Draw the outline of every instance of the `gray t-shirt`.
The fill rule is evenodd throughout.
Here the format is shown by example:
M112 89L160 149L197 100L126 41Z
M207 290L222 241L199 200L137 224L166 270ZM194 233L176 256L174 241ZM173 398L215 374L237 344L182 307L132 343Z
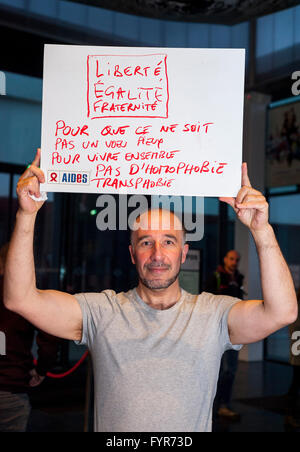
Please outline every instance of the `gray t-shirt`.
M216 390L221 358L224 352L229 349L239 350L242 346L233 346L229 339L227 318L231 307L240 300L226 296L217 296L207 293L192 295L181 289L182 293L179 302L167 310L157 310L147 305L134 289L126 293L117 294L111 290L106 290L100 293L75 294L81 307L83 316L83 332L82 341L76 343L87 345L92 355L95 386L95 431L102 432L210 432L212 424L212 408Z

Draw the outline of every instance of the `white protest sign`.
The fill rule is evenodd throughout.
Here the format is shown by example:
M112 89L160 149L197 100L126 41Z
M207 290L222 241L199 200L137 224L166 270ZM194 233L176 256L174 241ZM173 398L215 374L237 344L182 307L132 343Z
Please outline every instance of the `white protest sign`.
M41 185L41 190L52 192L124 193L133 194L196 196L236 196L241 186L242 141L245 58L245 49L194 49L126 48L52 45L45 45L44 70L41 168L46 176L46 183Z

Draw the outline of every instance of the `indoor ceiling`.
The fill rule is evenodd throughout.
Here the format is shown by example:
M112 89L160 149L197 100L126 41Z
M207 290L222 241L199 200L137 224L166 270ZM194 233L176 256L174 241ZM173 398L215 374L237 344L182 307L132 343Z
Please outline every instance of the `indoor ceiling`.
M87 4L126 13L162 19L225 24L229 25L238 23L256 17L275 12L300 4L300 0L225 0L221 1L215 0L69 0L74 2Z

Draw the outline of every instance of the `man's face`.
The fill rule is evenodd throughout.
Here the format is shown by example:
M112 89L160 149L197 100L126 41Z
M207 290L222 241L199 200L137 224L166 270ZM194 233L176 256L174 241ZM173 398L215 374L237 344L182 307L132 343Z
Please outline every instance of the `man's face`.
M140 218L140 228L133 233L133 241L129 248L132 262L136 266L140 281L148 288L155 290L165 289L172 285L177 279L180 271L181 264L185 262L186 257L188 250L188 245L183 243L183 232L179 220L173 215L168 230L164 226L164 222L166 215L170 216L169 212L161 211L153 211L150 213L143 214Z
M237 270L240 258L239 254L235 251L229 251L224 259L225 270L230 271L228 272L233 272Z

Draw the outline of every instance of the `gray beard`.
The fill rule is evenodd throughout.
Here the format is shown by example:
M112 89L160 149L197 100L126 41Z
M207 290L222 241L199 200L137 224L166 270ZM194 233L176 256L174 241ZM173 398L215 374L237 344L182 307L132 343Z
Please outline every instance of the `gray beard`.
M173 278L163 281L144 279L139 278L143 285L149 289L156 290L165 289L171 286L177 279L179 275L180 271L179 270L178 274L173 277Z

